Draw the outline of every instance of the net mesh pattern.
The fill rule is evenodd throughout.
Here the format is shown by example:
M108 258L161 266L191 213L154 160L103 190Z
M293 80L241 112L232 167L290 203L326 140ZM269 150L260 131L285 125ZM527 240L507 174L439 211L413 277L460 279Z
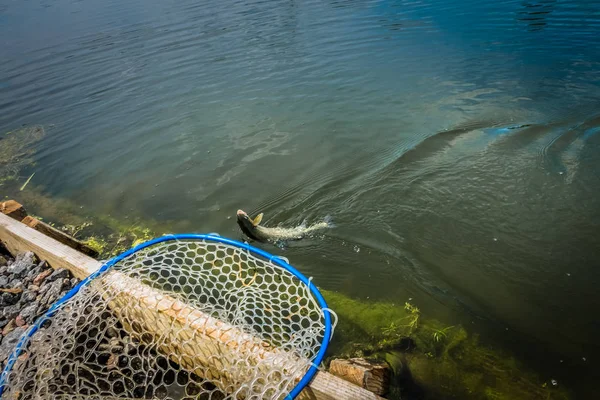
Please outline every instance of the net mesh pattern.
M4 399L107 399L277 399L284 398L306 372L319 351L325 332L324 312L307 286L287 270L246 250L226 244L203 240L166 241L137 251L87 283L32 335L6 379Z

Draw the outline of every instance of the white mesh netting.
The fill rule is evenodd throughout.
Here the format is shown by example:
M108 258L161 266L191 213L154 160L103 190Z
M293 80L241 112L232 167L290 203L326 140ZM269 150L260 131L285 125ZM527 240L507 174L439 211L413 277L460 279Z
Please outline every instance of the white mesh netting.
M192 399L279 399L285 397L305 373L318 353L325 334L324 312L306 285L285 269L244 249L225 244L202 240L174 240L156 244L134 253L91 281L73 297L61 305L58 311L32 336L7 377L3 398L10 399L96 399L101 398Z

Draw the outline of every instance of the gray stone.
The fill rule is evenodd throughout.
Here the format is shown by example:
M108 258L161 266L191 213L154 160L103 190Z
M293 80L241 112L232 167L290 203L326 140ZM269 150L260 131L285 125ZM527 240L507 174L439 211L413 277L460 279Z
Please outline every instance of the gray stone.
M38 315L39 302L34 302L20 311L20 315L27 324L31 324L35 319Z
M0 255L0 266L2 267L6 266L8 262L4 256Z
M72 278L70 281L70 285L72 288L76 286L79 282L80 281L76 278Z
M7 273L8 269L8 266L1 266L0 269L0 274L2 274L2 275Z
M35 257L34 253L30 252L26 252L22 253L19 253L16 258L14 262L8 267L8 272L12 273L16 277L21 277L25 275L27 271L37 264L35 261Z
M4 328L8 323L9 321L6 319L0 319L0 329Z
M18 303L14 305L6 306L2 309L2 316L8 320L10 320L14 318L19 314L21 307Z
M29 285L28 288L28 290L35 292L39 292L40 288L39 286L35 285Z
M37 297L37 293L33 291L29 290L27 290L23 292L21 296L21 303L26 304L33 302L36 298Z
M18 294L14 294L6 292L0 295L0 306L7 306L12 305L18 302L20 296Z
M48 288L43 295L40 303L44 306L48 306L50 305L59 298L63 285L63 280L58 280L46 286Z
M62 279L69 278L69 271L66 269L63 268L55 270L50 276L49 275L46 279L47 282L52 282L56 280Z
M8 359L8 358L13 351L20 338L26 329L22 327L18 327L6 336L5 336L0 345L0 362L3 362Z
M42 268L40 266L36 266L29 271L26 278L27 278L28 281L31 281L38 275L42 272Z
M46 283L42 284L40 288L39 289L38 294L40 295L44 295L49 289L51 285L49 284L44 284Z
M7 286L9 281L8 277L4 276L0 276L0 287L4 288L5 287Z
M23 283L21 280L17 279L13 279L10 283L9 286L12 288L23 289L24 287Z

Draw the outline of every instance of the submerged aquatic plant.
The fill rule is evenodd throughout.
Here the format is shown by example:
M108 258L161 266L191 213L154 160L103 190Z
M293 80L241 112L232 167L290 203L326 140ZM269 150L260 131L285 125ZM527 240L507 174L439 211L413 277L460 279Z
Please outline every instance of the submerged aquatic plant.
M512 400L541 399L568 399L569 395L563 386L541 387L545 380L523 365L510 354L481 344L477 335L468 332L460 325L446 326L438 320L426 318L414 304L407 303L403 306L380 302L365 302L352 299L339 293L322 290L325 299L338 316L339 320L335 338L330 347L330 357L345 357L366 356L384 358L391 366L396 378L390 392L399 395L391 398L403 398L403 392L408 387L417 387L422 399L450 398L455 399L508 399Z
M35 152L34 144L43 138L45 134L43 127L38 126L27 127L0 135L0 186L4 185L8 182L18 180L21 169L33 165L33 156Z
M443 329L437 329L433 332L432 336L435 342L440 342L447 337L446 332L446 331L450 329L454 328L454 326L450 326Z

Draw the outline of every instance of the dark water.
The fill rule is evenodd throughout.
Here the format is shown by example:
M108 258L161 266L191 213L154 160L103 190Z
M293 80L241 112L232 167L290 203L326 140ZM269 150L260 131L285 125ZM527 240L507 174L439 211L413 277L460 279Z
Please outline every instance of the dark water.
M600 5L599 1L230 1L0 0L0 130L7 131L24 124L54 125L39 147L33 184L43 185L47 194L77 202L89 213L138 214L160 221L171 231L215 232L239 238L233 217L237 209L265 213L265 223L292 225L332 214L338 227L322 237L300 242L283 251L288 258L322 287L362 298L403 301L411 297L424 313L451 323L460 322L490 341L501 343L543 374L576 391L578 398L594 398L600 367Z

